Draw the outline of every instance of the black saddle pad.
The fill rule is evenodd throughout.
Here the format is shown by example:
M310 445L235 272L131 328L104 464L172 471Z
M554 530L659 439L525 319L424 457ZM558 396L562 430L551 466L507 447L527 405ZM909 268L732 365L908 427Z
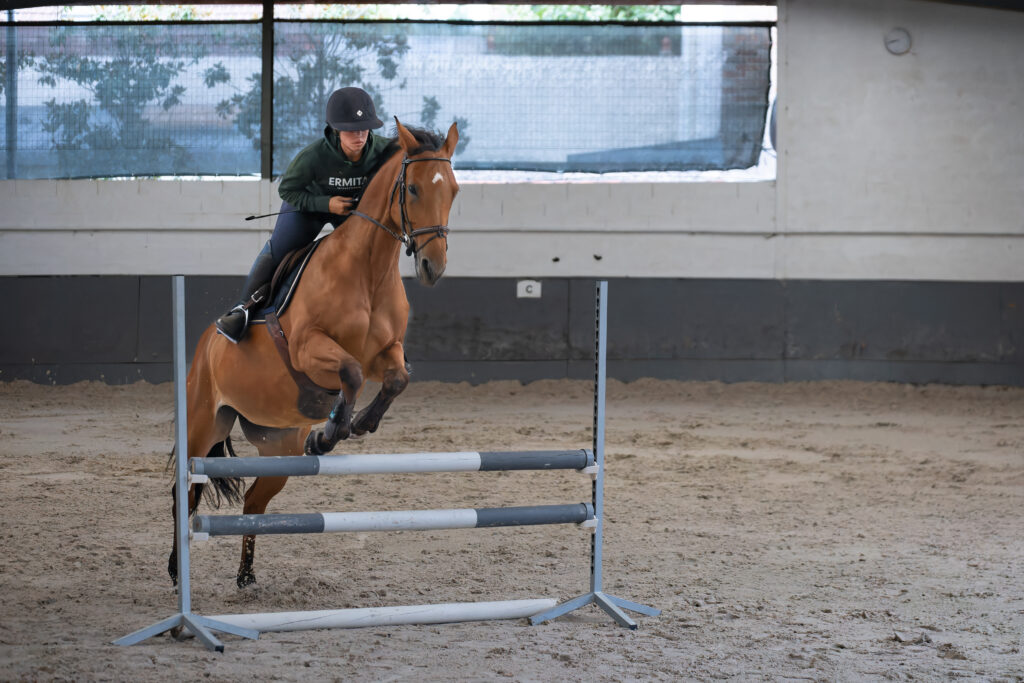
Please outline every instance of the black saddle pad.
M276 277L277 282L275 290L271 292L269 303L257 311L250 319L250 324L265 324L265 313L274 312L279 317L284 313L291 301L303 273L310 259L322 241L322 239L313 243L312 248L309 248L301 259L297 259L287 273ZM289 258L287 255L283 261L287 262Z

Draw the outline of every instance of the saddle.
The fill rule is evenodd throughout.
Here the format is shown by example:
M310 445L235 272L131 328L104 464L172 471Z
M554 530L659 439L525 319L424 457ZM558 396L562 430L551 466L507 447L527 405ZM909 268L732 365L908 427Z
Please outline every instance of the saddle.
M303 248L291 252L283 258L270 282L262 286L250 299L254 307L266 303L251 316L249 324L264 324L270 335L281 358L300 391L298 408L303 415L311 418L322 419L326 417L340 392L317 385L308 375L295 369L290 360L287 340L278 319L286 310L292 299L302 275L311 257L321 243L320 239Z
M249 301L258 304L265 304L250 316L249 324L265 324L267 320L267 314L272 313L279 317L284 313L290 303L302 275L309 260L322 241L322 239L313 242L307 246L291 252L286 255L278 266L270 282L260 287Z

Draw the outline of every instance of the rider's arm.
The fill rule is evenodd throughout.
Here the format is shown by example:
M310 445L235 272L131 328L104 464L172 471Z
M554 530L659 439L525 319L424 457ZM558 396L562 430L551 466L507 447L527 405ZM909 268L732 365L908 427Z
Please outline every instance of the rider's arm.
M315 177L314 165L317 161L313 148L306 148L297 154L281 177L279 188L279 194L282 199L303 212L329 213L330 196L313 194L308 190Z

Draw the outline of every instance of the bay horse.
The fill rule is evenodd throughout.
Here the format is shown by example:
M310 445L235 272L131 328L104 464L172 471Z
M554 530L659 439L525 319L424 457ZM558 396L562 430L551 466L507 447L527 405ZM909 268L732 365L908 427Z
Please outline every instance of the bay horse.
M459 188L450 163L459 135L454 123L443 140L435 133L402 125L396 117L397 132L380 167L369 182L355 211L319 244L310 257L288 307L274 328L268 315L267 332L255 326L237 346L208 326L199 340L187 378L188 457L233 455L229 434L237 418L246 439L255 446L261 456L319 454L329 452L340 440L376 431L386 410L409 383L403 344L410 310L398 264L402 246L414 259L418 282L432 287L446 270L449 212ZM244 514L263 514L270 500L284 487L287 477L257 477L242 496L240 480L211 479L216 503L244 501ZM244 536L236 583L241 588L256 582L253 567L255 536ZM366 379L382 383L376 397L353 418L353 408ZM177 526L168 568L173 582L177 583ZM189 515L199 506L201 483L189 490ZM272 335L287 339L286 354ZM322 430L312 427L326 420Z

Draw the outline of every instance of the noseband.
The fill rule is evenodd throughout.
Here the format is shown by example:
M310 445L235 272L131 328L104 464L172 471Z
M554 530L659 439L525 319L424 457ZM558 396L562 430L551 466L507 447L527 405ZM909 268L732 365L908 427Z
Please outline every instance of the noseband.
M384 230L398 241L406 246L406 256L417 254L428 244L438 238L447 237L449 230L448 225L438 225L413 229L407 213L406 198L406 171L409 164L418 162L435 161L441 161L451 164L451 160L443 157L432 157L411 159L407 156L403 158L401 170L389 194L388 208L392 207L397 189L401 216L401 231L397 233L383 223L359 211L352 210L351 214L366 219ZM420 246L415 243L414 238L418 236L431 233L434 235Z

